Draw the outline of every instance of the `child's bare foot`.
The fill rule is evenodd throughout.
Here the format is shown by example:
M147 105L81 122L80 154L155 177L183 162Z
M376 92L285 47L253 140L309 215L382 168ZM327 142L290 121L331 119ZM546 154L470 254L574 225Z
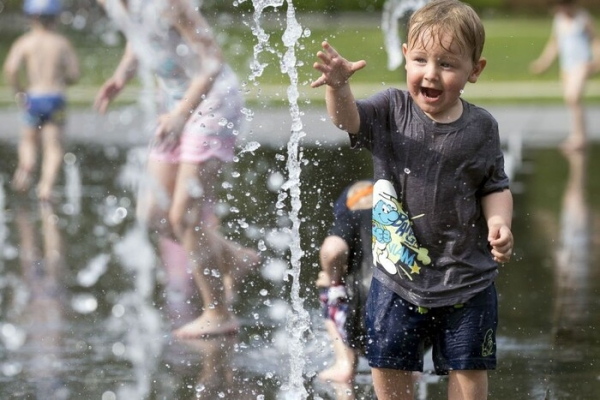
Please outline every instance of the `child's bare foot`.
M179 339L197 339L205 336L231 334L237 332L239 329L239 323L237 319L230 314L221 315L210 311L206 311L199 317L178 329L173 332L174 336Z
M336 362L330 367L322 371L318 375L318 379L325 382L348 383L352 382L354 378L354 367L352 361L342 360L336 360Z
M26 192L31 187L32 179L32 171L24 167L18 167L13 176L11 184L12 188L16 191L22 193Z

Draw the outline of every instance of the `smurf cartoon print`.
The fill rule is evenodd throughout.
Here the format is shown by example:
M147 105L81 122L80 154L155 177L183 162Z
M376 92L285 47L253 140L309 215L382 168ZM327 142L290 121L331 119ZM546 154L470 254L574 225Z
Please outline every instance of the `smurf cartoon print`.
M374 184L373 195L372 231L373 241L373 265L382 267L388 274L393 275L400 273L413 281L413 275L419 274L422 266L431 264L431 260L428 254L428 250L420 247L414 235L411 220L403 209L392 183L386 180L379 180Z

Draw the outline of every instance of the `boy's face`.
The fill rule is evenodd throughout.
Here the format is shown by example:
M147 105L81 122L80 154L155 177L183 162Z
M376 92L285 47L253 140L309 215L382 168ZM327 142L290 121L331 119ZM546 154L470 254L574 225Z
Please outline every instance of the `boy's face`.
M421 37L413 38L409 44L403 44L402 50L406 61L405 68L407 72L407 85L411 96L419 107L432 119L439 122L451 122L459 118L462 113L462 104L459 98L467 82L475 82L485 66L486 62L482 57L476 64L472 60L471 55L461 49L451 36L446 34L441 37L432 37L430 32L424 32Z

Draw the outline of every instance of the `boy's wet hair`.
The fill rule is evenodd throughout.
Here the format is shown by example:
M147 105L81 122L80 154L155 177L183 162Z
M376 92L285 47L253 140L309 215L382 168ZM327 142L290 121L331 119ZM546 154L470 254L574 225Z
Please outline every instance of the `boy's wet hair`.
M430 40L436 40L443 45L442 39L449 34L452 38L452 43L456 43L462 51L470 55L474 63L478 63L483 50L485 39L485 29L477 13L468 5L458 0L433 0L418 10L411 16L408 26L408 47L414 46L416 40L424 41L424 33L430 34ZM423 47L429 43L422 42ZM447 50L451 49L443 47Z

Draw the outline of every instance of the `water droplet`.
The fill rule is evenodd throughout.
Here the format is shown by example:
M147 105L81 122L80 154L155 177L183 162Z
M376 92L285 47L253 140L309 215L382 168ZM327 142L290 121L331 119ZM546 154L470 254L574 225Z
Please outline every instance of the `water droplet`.
M89 293L83 293L74 296L71 301L71 305L74 310L79 313L84 314L88 314L96 311L98 306L98 302L95 296Z
M240 154L248 152L253 152L257 150L257 149L261 147L260 143L256 142L257 141L253 141L248 143L244 146L244 148L237 154Z

